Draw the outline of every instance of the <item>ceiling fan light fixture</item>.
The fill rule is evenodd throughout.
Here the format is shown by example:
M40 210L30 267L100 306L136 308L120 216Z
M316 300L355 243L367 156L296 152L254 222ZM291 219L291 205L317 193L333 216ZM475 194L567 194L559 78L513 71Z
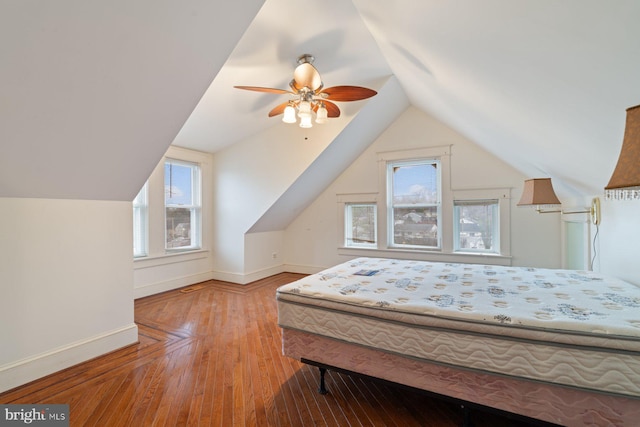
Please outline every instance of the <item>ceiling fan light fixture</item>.
M316 115L316 123L321 124L323 124L327 122L328 118L328 113L326 108L323 103L321 103L317 110Z
M310 113L309 115L305 115L300 117L301 118L300 123L300 127L303 128L311 128L312 126L311 117Z
M308 116L310 119L311 115L311 104L310 102L306 100L301 100L303 101L300 101L298 109L299 109L298 114L298 115L302 120L302 118Z
M284 110L284 114L282 120L284 123L288 123L291 124L296 122L296 114L294 106L290 104L286 106Z
M282 121L286 123L295 123L298 116L301 120L300 126L306 128L312 127L312 115L318 124L326 123L328 119L340 117L340 109L334 102L342 102L357 101L368 99L378 93L374 90L358 86L344 85L325 88L318 71L312 64L315 58L309 54L303 54L298 59L298 65L294 70L293 78L289 84L290 90L256 86L233 86L238 89L277 94L287 94L292 97L287 101L277 105L269 111L268 116L273 117L283 113Z

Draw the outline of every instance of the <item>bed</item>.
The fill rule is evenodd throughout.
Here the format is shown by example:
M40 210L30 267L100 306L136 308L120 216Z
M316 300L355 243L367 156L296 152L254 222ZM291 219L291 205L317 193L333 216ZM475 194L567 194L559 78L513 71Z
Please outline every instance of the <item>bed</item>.
M635 425L640 417L640 288L624 281L592 272L566 270L444 263L376 258L357 258L283 286L277 289L278 321L283 333L283 354L319 366L354 372L508 412L563 425Z

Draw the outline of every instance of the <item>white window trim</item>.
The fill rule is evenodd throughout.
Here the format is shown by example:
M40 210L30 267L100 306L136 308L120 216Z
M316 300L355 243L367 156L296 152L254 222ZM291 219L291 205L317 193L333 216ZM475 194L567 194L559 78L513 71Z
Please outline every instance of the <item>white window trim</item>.
M477 253L500 254L500 250L499 199L476 199L472 200L464 199L454 199L453 212L454 216L453 237L453 244L454 252L466 252ZM478 206L491 207L492 211L495 210L492 214L492 222L491 226L493 243L491 249L460 248L460 237L461 230L459 213L463 206Z
M349 202L345 204L345 225L344 234L345 238L344 247L360 247L377 248L377 202ZM352 233L353 231L353 209L349 208L358 207L366 207L373 207L373 221L374 225L373 234L373 242L364 242L356 243L353 239ZM352 243L348 243L350 239Z
M166 248L166 226L164 227L165 233L164 241L165 243L165 250L167 254L181 252L198 251L202 249L202 166L197 162L178 159L170 157L164 157L163 168L168 163L192 168L191 184L192 188L192 204L188 205L166 204L166 198L164 203L165 221L166 224L166 209L169 207L188 209L191 211L191 245L186 247ZM163 182L167 181L163 176Z
M211 216L213 199L211 194L212 154L171 146L156 166L148 179L148 207L149 211L148 226L148 256L134 258L134 271L140 271L170 265L201 260L211 256ZM179 160L198 164L201 170L202 200L201 208L202 250L176 251L169 252L165 250L165 231L164 170L164 164L167 159Z
M378 193L342 193L337 194L338 216L338 229L337 244L338 248L363 249L368 250L375 249L378 247L370 246L346 246L345 231L347 226L346 209L346 204L376 204L377 206L376 221L378 222L377 226L379 227L379 213L380 207L378 204ZM376 233L377 245L379 245L380 237L379 228L377 228Z
M511 257L510 221L511 197L511 188L494 188L492 189L462 189L452 191L453 201L458 200L470 201L471 200L498 200L499 222L498 226L499 232L499 247L500 253L470 252L468 254L473 254L502 257ZM456 236L453 232L451 242L453 246ZM455 253L465 253L465 251L461 250Z
M377 153L379 185L380 193L368 193L338 194L339 225L338 255L353 257L366 256L420 260L428 259L437 262L453 262L511 266L510 221L511 188L475 189L460 189L455 191L451 189L451 144L418 149L402 150ZM441 169L441 228L442 238L440 250L424 249L391 248L388 244L387 225L387 163L391 161L410 160L419 160L427 158L439 158ZM453 204L454 196L460 199L498 199L500 214L500 244L501 254L453 252ZM344 246L344 201L363 202L371 202L375 198L378 204L378 217L377 248L357 248Z
M450 183L450 161L451 145L424 148L378 153L379 187L381 194L378 210L378 248L391 251L410 251L434 253L439 252L452 253L451 240L442 236L450 236L452 231ZM415 248L393 247L392 240L388 233L389 213L387 206L387 201L389 197L387 193L387 165L391 162L407 161L416 160L420 161L429 159L437 159L440 163L440 201L441 205L439 223L440 221L440 248L436 249L430 248ZM384 206L379 205L384 202Z
M386 202L387 216L387 235L389 240L387 244L390 249L441 250L443 238L442 219L442 190L441 185L442 165L439 157L433 157L419 159L392 161L386 162L386 180L387 198ZM392 191L393 185L392 169L396 167L419 165L425 164L436 164L436 168L438 188L438 198L435 204L428 204L428 206L436 205L437 213L437 219L438 229L436 246L427 247L427 246L401 244L395 243L395 225L393 219L394 208ZM417 209L426 205L416 205Z

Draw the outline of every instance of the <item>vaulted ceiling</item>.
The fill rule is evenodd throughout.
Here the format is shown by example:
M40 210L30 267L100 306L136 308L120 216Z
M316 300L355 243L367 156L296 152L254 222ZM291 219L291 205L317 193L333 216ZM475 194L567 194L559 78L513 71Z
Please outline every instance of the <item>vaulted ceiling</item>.
M0 196L82 198L130 200L138 188L126 188L126 182L142 183L170 143L213 153L269 128L289 126L266 115L284 96L237 90L234 84L287 88L298 56L310 52L326 86L346 84L380 88L391 74L399 83L393 90L404 91L411 104L440 120L531 177L552 176L558 192L573 196L599 194L612 173L622 141L626 108L640 104L640 25L640 3L636 0L520 0L412 0L383 1L379 0L278 0L231 2L188 0L182 2L142 0L134 3L124 0L101 3L61 0L53 4L11 0L0 5L0 142L3 154L0 164ZM344 126L367 126L361 121L348 121L366 103L384 103L384 97L343 104ZM372 110L387 122L386 112L383 104ZM92 182L75 179L89 173L98 178ZM94 164L85 164L87 156L94 159Z
M237 91L234 84L287 88L298 55L312 52L326 85L351 84L374 86L378 78L394 74L413 106L431 114L531 177L553 177L560 192L568 196L599 194L611 175L622 141L626 108L640 103L640 85L634 83L640 74L640 1L569 0L560 2L551 0L512 1L508 0L459 1L421 0L385 1L381 0L327 1L268 0L254 19L176 139L174 143L212 152L269 126L285 126L276 118L267 119L268 110L287 98L281 95Z

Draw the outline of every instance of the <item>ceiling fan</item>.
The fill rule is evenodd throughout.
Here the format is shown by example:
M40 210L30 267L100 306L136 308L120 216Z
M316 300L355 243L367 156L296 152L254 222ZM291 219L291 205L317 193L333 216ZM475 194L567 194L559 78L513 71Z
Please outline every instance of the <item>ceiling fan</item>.
M286 123L296 123L296 110L300 121L300 126L304 128L312 127L312 112L316 114L316 123L322 124L326 122L328 118L335 118L340 116L340 108L333 102L343 102L367 99L377 94L375 90L357 86L336 86L325 89L319 73L312 64L315 58L309 54L304 54L297 59L298 64L294 71L293 78L289 84L291 90L251 86L233 86L240 89L278 94L291 94L291 99L273 108L269 113L270 118L284 113L282 120Z

